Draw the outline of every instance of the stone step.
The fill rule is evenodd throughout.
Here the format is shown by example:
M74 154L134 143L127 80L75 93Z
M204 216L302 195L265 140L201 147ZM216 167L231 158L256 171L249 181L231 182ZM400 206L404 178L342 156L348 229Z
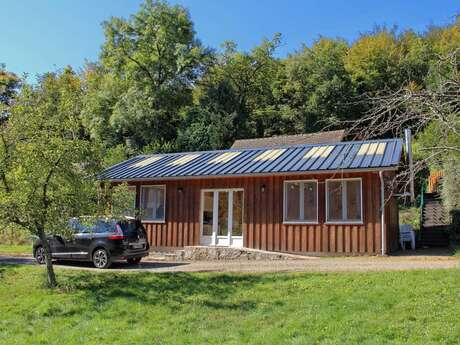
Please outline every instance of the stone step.
M160 252L152 251L146 259L146 261L204 261L227 260L294 260L317 259L317 257L306 256L302 255L286 253L266 251L247 248L217 247L205 246L187 246L182 249L172 250L168 252Z

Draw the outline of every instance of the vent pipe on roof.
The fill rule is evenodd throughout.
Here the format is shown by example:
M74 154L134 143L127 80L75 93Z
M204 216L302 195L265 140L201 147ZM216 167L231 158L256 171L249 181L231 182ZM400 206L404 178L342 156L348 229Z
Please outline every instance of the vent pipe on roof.
M412 147L412 137L411 130L407 128L404 132L405 134L405 146L407 157L409 168L409 176L410 196L410 200L412 204L413 204L415 200L414 185L414 170L413 166Z

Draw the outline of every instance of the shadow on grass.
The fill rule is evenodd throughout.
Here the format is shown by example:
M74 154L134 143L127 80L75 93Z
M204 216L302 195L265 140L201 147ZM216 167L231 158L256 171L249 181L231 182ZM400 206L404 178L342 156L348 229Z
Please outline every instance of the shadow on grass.
M452 248L446 247L433 247L429 248L419 248L415 250L408 249L404 250L400 249L396 251L391 253L390 256L396 256L400 257L409 256L407 257L416 256L444 256L448 257L450 256L454 256L454 254L451 249Z
M166 268L187 265L190 263L168 262L143 262L140 264L128 264L124 262L114 262L108 270L104 270L104 273L117 272L117 270L135 270L139 271L145 269L149 269ZM92 262L81 261L61 260L59 261L55 261L56 267L61 267L80 268L89 269L95 271L101 271L95 268Z
M95 307L99 308L111 303L115 300L123 299L132 302L151 306L162 305L174 309L187 304L193 304L215 309L224 309L248 311L257 307L257 302L251 299L239 298L232 298L235 293L251 288L265 280L270 279L260 275L209 274L183 273L185 272L151 274L147 273L125 274L112 273L108 274L96 274L88 272L79 272L75 274L60 276L62 289L78 293L79 298Z

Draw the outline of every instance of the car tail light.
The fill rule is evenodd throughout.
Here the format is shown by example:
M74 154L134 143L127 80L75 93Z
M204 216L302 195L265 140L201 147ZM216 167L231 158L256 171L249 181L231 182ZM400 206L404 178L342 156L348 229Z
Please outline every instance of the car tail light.
M121 228L119 224L116 224L115 229L115 230L108 238L108 239L113 240L117 240L124 239L124 236Z

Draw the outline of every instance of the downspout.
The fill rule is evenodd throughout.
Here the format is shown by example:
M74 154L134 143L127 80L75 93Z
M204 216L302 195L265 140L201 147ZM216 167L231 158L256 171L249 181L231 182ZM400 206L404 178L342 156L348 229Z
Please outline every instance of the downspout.
M385 189L384 182L383 171L379 171L380 182L381 190L381 242L381 255L384 256L385 254Z

